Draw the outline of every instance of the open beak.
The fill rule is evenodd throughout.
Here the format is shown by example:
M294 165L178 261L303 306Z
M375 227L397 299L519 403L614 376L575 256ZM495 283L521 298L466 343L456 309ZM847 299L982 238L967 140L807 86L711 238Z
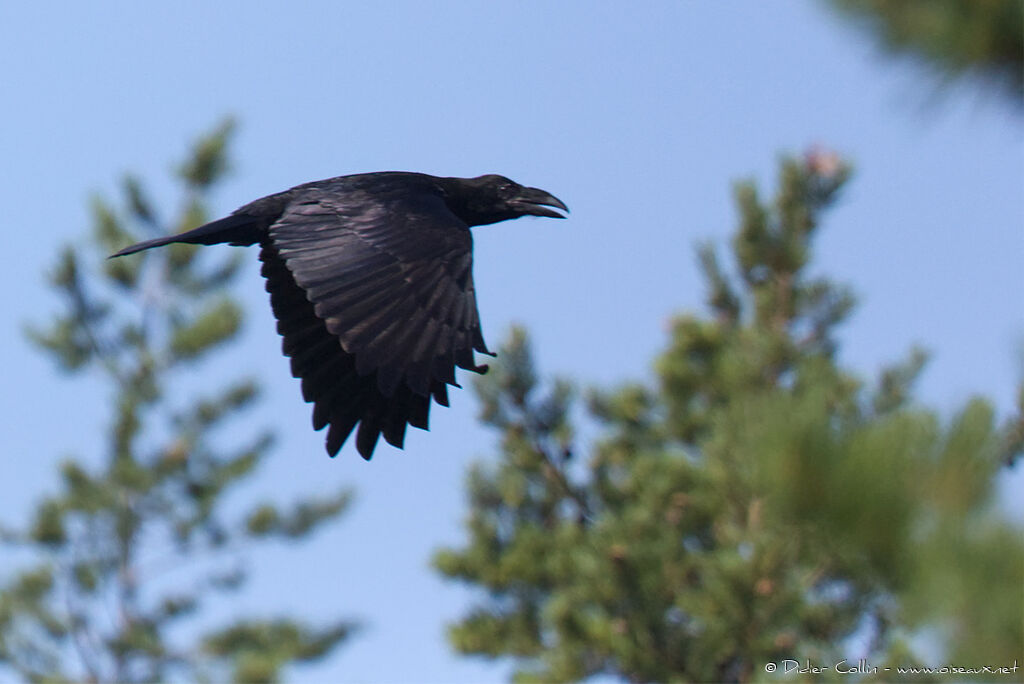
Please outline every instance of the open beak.
M511 204L525 213L533 215L554 218L565 218L567 216L547 207L554 207L568 213L569 209L563 202L549 193L538 188L525 187Z

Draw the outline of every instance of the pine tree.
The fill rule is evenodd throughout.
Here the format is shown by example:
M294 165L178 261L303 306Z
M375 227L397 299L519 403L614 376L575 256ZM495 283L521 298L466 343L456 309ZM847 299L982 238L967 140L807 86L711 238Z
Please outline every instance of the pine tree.
M175 245L142 258L106 260L105 255L140 238L139 233L162 234L190 229L207 220L206 196L228 170L227 146L234 126L229 120L198 141L178 175L184 187L183 211L173 221L163 222L136 177L125 178L123 210L99 198L93 202L93 237L63 250L50 277L65 307L49 326L31 329L32 340L67 372L98 374L110 387L112 419L94 468L73 457L61 463L59 492L38 502L31 520L19 529L3 529L3 541L29 560L12 573L5 569L0 596L0 665L30 681L145 682L179 680L275 681L288 663L316 660L332 651L352 630L345 620L317 628L290 617L242 620L197 634L197 623L212 624L203 602L215 595L239 590L246 576L245 547L278 539L299 542L344 511L350 493L303 500L286 509L262 502L240 516L237 500L226 510L225 498L254 473L273 443L271 432L228 429L259 396L256 378L240 378L219 388L207 370L238 336L244 313L228 291L238 271L240 254L211 250L201 256L193 246ZM195 389L198 373L203 372L202 390Z
M676 316L667 348L656 363L659 385L635 384L589 395L586 407L601 436L581 453L575 438L576 392L564 379L542 388L525 331L515 329L490 374L477 382L483 421L502 435L497 462L473 467L468 480L470 511L465 548L440 550L434 562L441 573L484 590L479 605L450 629L450 641L459 652L516 659L516 681L573 681L604 673L632 681L747 681L766 677L766 666L788 659L830 665L852 655L880 667L924 663L912 647L915 636L928 632L951 663L1005 665L1024 661L1020 607L1024 598L1024 542L993 507L993 486L999 469L1021 454L1020 419L999 427L989 402L973 398L948 422L911 400L912 383L926 361L919 349L868 384L837 364L837 329L855 304L849 291L810 273L813 238L850 175L848 166L832 153L813 151L803 158L782 160L778 192L767 203L751 181L735 188L740 221L732 245L734 268L727 271L709 244L698 251L708 290L708 314ZM880 681L898 678L880 670ZM837 678L835 669L817 676Z
M1019 0L830 0L831 5L872 34L878 43L887 53L916 61L937 76L943 85L964 77L1007 96L1012 103L1020 107L1024 93L1024 4Z

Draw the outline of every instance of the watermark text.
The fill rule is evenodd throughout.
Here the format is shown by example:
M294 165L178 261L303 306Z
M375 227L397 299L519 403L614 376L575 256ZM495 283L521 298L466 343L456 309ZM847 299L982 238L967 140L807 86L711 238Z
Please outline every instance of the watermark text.
M970 666L952 665L930 666L878 666L870 664L866 659L852 661L845 659L832 664L818 663L808 660L783 659L777 662L765 663L764 672L782 675L793 674L820 674L830 672L842 675L846 674L855 675L890 673L902 675L972 675L979 674L1002 675L1015 675L1019 668L1016 660L1010 665L984 665Z

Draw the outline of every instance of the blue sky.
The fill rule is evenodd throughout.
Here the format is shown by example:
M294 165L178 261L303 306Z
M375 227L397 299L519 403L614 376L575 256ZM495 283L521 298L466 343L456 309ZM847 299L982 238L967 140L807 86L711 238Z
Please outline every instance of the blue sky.
M229 113L242 124L233 148L234 172L212 197L218 213L304 181L355 172L393 169L465 176L496 172L551 191L573 208L569 221L527 219L477 229L475 271L485 335L496 347L514 321L529 327L542 370L600 386L651 376L651 359L666 343L666 323L673 312L701 309L703 295L692 248L700 240L726 241L735 224L730 183L746 176L771 184L778 155L824 144L851 158L857 174L818 238L815 270L853 287L861 303L842 333L842 361L870 375L918 342L932 352L918 397L948 414L974 393L990 396L1003 416L1010 411L1023 356L1024 150L1019 115L1003 103L963 88L939 97L914 67L882 59L870 43L815 2L566 2L555 3L403 2L389 3L5 3L0 8L2 216L7 262L0 272L5 300L0 345L8 369L1 393L6 442L0 464L0 521L22 521L36 496L55 487L55 463L71 453L95 463L106 420L103 387L95 378L62 376L24 340L22 325L46 320L59 306L43 278L60 245L84 236L91 193L113 194L126 170L145 178L159 206L178 200L169 173L192 139ZM507 677L507 664L455 657L444 642L443 626L470 606L474 594L437 578L427 564L434 548L462 542L464 472L473 460L495 458L493 436L478 426L472 392L456 393L450 410L435 410L430 433L412 431L404 452L382 446L368 465L348 445L337 460L328 459L280 350L253 250L240 292L249 312L244 342L216 371L226 378L258 369L267 398L237 429L276 428L280 444L249 493L280 498L351 484L358 499L342 522L304 548L284 547L252 555L257 571L245 595L215 605L216 615L299 610L313 618L356 617L366 628L327 662L292 673L301 681L499 681Z

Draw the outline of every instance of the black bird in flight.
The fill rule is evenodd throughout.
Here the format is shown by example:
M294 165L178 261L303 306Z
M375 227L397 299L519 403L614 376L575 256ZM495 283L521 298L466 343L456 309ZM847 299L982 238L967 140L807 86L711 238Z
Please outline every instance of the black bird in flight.
M294 377L300 378L304 400L313 403L313 426L316 431L328 426L325 449L334 457L358 423L356 447L364 459L370 460L381 433L391 445L402 448L407 424L427 430L431 398L448 407L447 385L456 386L455 366L483 374L488 366L475 364L474 350L490 355L481 332L472 273L472 237L469 228L530 215L565 219L566 205L547 191L523 186L496 174L467 179L403 172L380 172L345 176L305 184L251 202L226 217L181 234L140 242L112 255L117 257L172 243L260 245L261 270Z

